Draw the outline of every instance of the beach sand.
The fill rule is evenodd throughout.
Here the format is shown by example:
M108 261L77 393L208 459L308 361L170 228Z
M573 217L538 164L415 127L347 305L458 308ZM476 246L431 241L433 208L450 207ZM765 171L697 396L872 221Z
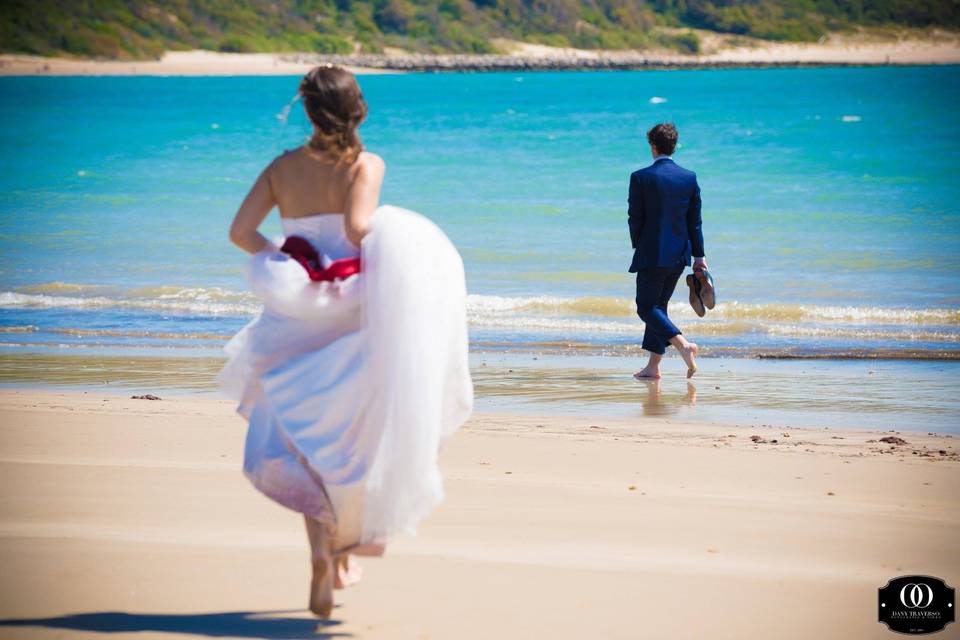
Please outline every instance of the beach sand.
M503 39L493 41L499 49L513 56L530 61L611 58L639 54L653 64L710 65L721 64L748 65L833 64L960 64L960 34L935 29L930 31L907 30L900 34L856 32L847 34L835 33L818 43L781 43L696 30L701 42L701 55L681 55L674 51L656 50L638 52L590 50L546 46ZM317 54L277 53L228 53L199 51L168 51L160 60L123 61L62 58L12 54L0 54L0 75L161 75L182 76L199 75L301 75L319 61ZM354 73L397 73L395 71L350 66ZM409 57L408 52L391 48L384 55L398 58Z
M161 59L136 61L77 59L13 54L0 54L0 75L41 75L62 76L117 75L176 76L241 75L302 75L316 64L296 60L293 56L282 54L256 53L224 53L209 51L167 51ZM355 74L364 74L372 71L354 67L347 68ZM391 73L378 69L375 73Z
M930 574L960 584L960 462L955 438L903 432L903 446L873 442L889 433L827 429L744 428L629 420L478 414L441 452L448 497L414 538L397 539L383 559L364 559L365 582L339 594L334 620L319 627L305 611L308 581L307 546L300 517L259 495L241 474L244 423L227 400L181 395L150 402L101 391L0 390L0 619L0 638L95 637L108 630L113 638L202 637L507 638L890 638L890 632L877 621L877 589L895 575Z
M819 43L793 43L754 41L751 46L721 47L701 57L703 61L726 62L749 62L753 61L858 64L960 64L960 39L957 35L944 32L936 32L929 38L906 37L899 40L859 34L848 35L834 34Z
M766 64L960 64L960 34L936 29L927 31L905 30L898 35L887 33L873 33L863 30L846 33L833 33L816 43L778 42L701 30L677 29L663 29L675 33L696 32L701 48L699 55L683 55L667 50L647 51L649 59L671 62ZM514 55L545 58L570 56L592 58L603 56L616 57L620 52L561 48L502 39L496 41L500 48Z

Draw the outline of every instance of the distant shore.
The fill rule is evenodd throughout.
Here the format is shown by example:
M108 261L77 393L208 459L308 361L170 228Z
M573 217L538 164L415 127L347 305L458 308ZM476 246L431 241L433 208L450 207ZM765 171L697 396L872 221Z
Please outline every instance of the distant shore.
M380 54L331 55L307 53L224 53L208 51L167 52L160 60L129 61L52 58L14 54L0 55L0 75L61 76L112 75L200 76L213 75L300 75L316 64L331 63L342 65L357 73L391 73L413 71L514 71L667 69L806 66L832 66L960 64L960 37L948 33L928 38L874 39L833 36L822 43L815 44L750 41L748 45L731 45L729 40L709 43L701 55L688 55L659 51L598 51L552 47L515 42L497 43L509 53L492 55L419 54L397 51Z

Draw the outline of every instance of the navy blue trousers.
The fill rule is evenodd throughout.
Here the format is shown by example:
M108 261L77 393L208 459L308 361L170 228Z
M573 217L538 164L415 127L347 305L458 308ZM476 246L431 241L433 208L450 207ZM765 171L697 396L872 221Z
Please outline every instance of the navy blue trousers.
M664 354L670 339L682 333L678 327L668 318L667 307L679 279L685 270L684 266L678 267L648 267L637 272L636 300L637 312L646 325L642 348L656 354Z

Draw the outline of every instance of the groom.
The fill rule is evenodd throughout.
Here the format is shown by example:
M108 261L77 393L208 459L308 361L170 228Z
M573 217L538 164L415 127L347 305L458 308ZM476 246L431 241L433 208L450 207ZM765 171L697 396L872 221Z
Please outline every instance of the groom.
M695 359L698 349L697 345L686 340L679 329L668 317L667 306L681 275L694 257L694 268L707 268L703 245L700 190L694 173L679 166L671 158L678 140L678 133L673 123L661 123L648 130L647 137L653 158L653 164L633 173L630 178L628 205L628 221L634 256L629 271L637 274L636 289L637 313L646 325L642 348L651 353L647 366L635 374L636 379L660 379L660 364L668 343L676 348L687 365L687 378L692 377L697 370Z

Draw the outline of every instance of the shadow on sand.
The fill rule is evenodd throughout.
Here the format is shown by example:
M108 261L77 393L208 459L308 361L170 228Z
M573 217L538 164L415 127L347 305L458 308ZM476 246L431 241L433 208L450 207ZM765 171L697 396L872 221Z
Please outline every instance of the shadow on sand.
M272 617L276 614L299 612L301 610L253 611L189 614L140 614L120 612L104 612L76 614L46 618L0 620L0 627L33 626L108 633L117 632L138 632L145 631L190 634L199 636L280 639L290 640L303 638L318 639L351 637L353 634L330 632L327 628L338 625L341 621L285 617Z

